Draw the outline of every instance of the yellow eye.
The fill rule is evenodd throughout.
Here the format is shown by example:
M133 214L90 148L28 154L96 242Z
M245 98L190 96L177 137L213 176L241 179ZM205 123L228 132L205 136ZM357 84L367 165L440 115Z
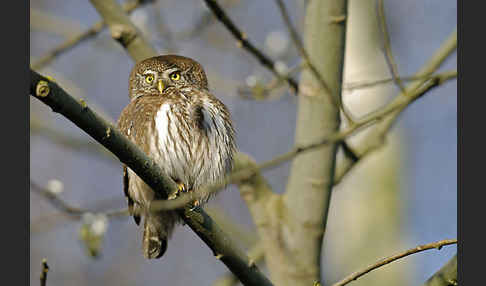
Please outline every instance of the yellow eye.
M145 81L150 84L151 83L154 81L154 76L150 74L149 76L148 74L145 78Z
M180 80L181 77L180 72L174 72L171 74L170 75L171 80L176 81Z

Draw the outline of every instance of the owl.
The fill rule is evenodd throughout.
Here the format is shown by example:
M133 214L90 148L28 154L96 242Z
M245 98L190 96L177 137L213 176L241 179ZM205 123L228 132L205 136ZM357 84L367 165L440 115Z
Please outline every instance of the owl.
M167 250L167 242L176 224L181 221L175 210L149 212L150 203L155 200L174 198L184 192L197 192L208 185L221 183L226 174L231 171L233 164L233 157L236 149L235 134L229 112L225 105L209 92L207 78L201 65L193 59L177 55L164 55L146 59L136 64L129 77L129 96L130 102L122 111L118 121L118 129L138 146L162 168L164 172L177 183L178 189L167 198L155 192L127 166L123 166L123 180L124 192L128 202L129 210L138 226L142 217L144 222L142 247L144 256L149 259L160 258ZM209 196L207 195L194 202L195 205L206 202Z

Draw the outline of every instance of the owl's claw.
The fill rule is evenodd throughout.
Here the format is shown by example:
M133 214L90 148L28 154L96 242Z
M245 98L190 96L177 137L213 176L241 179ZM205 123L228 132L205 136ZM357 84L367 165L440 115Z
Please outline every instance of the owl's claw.
M177 183L177 191L170 195L168 198L170 200L174 199L180 196L181 193L185 193L188 192L188 191L183 183Z
M175 199L181 195L183 193L187 193L192 192L192 190L188 190L183 183L177 183L177 187L178 187L177 191L168 197L169 200ZM192 202L192 206L191 210L201 205L201 204L200 200L195 200Z
M178 192L177 192L178 194L183 193L189 192L188 191L183 183L179 183L178 186Z

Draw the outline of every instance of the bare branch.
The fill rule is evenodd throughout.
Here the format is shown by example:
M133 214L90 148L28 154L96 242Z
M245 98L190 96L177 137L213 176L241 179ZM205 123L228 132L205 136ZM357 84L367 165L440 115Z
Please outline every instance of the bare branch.
M385 143L385 139L389 131L400 115L406 108L418 98L422 96L432 89L452 79L457 77L457 71L452 71L437 75L435 79L433 79L416 91L416 95L407 98L408 103L405 103L400 106L398 106L387 115L378 114L378 117L386 116L381 123L376 125L373 131L366 135L366 137L360 142L359 147L355 150L357 158L356 160L352 160L340 166L336 173L335 182L336 185L340 183L345 176L351 171L356 164L364 159L364 158L378 149Z
M84 101L78 102L68 94L55 83L31 70L30 94L42 102L51 107L54 112L58 112L71 121L112 152L125 164L153 189L160 193L163 198L167 198L169 192L177 188L176 184L167 176L157 164L113 126L90 109ZM246 285L273 285L266 277L262 275L256 266L250 264L248 257L230 240L214 222L200 207L191 208L191 205L178 210L179 215L194 232L210 247L214 254L218 258Z
M129 215L128 209L117 210L104 212L98 212L80 208L72 206L68 203L61 199L58 195L51 191L38 185L38 184L31 180L30 181L31 190L38 194L50 202L52 205L63 213L68 215L72 218L77 220L81 218L83 214L90 213L102 213L108 217L116 217L125 216Z
M342 103L341 96L337 96L332 94L330 89L323 77L311 61L309 55L306 50L296 30L293 26L285 5L283 0L275 0L280 11L285 24L294 43L298 51L304 60L304 62L308 67L319 83L325 94L329 97L330 101L340 108L348 121L351 125L354 124L352 116L345 108Z
M390 37L388 32L384 10L383 0L378 0L377 4L378 6L378 11L380 27L382 31L383 37L385 54L385 58L390 70L393 79L396 84L400 89L402 93L405 93L405 88L401 79L399 75L397 65L394 59L391 49Z
M67 214L73 217L78 218L84 213L88 211L75 207L71 206L62 200L54 193L49 190L46 189L41 187L31 180L30 181L31 190L35 192L45 198L56 208L62 212Z
M68 135L61 131L46 124L41 121L37 120L31 115L30 127L29 131L33 134L45 136L54 142L68 148L78 151L96 152L96 154L101 154L106 156L103 157L110 159L109 161L113 162L118 161L115 156L100 145L95 142L76 138Z
M214 14L217 19L222 23L237 40L238 46L242 47L250 53L257 58L262 65L267 68L278 78L286 81L295 92L299 91L298 90L298 86L294 79L281 75L275 68L275 64L273 60L272 60L262 52L255 47L247 38L246 34L243 33L232 21L227 15L225 11L221 7L215 0L204 0L208 7Z
M450 71L437 75L432 75L452 53L456 50L457 44L457 33L455 29L434 54L413 77L417 80L411 84L407 89L405 94L402 94L389 104L389 106L394 104L411 94L415 94L419 96L434 87L435 83L439 84L453 78L457 77L457 71ZM386 118L371 132L362 140L359 146L359 150L356 150L360 160L352 161L347 161L339 166L336 172L335 184L339 184L346 174L348 174L358 162L382 146L385 141L386 135L400 114L406 106L394 111ZM430 86L421 86L428 81ZM433 82L434 78L443 78ZM419 90L421 87L426 89ZM409 104L413 102L411 100Z
M417 246L417 247L404 251L392 256L382 259L375 263L361 270L351 274L342 280L332 285L333 286L342 286L347 284L374 270L392 262L415 253L416 253L431 249L436 249L440 250L444 246L453 244L457 244L457 239L449 239L447 240L443 240L432 243Z
M373 80L366 80L347 83L345 83L343 89L348 90L361 89L373 87L380 85L387 84L392 82L395 80L392 78L385 78L387 79ZM430 75L420 76L412 76L402 77L400 78L402 81L406 81L427 80L432 78L436 75L428 74Z
M89 0L99 13L110 30L112 37L122 45L132 57L135 56L135 62L157 55L157 51L151 46L139 30L130 20L119 4L111 0Z
M264 257L264 252L263 247L261 242L257 242L248 252L248 255L252 263L259 263ZM234 275L230 273L227 273L215 280L212 286L232 286L237 284L238 280Z
M193 26L175 34L176 39L183 40L197 36L204 32L204 30L212 25L215 21L215 16L213 12L209 10L204 10ZM232 6L242 1L239 0L223 0L220 5L226 8L230 8Z
M99 21L87 30L83 32L73 36L51 50L31 64L31 68L35 70L39 70L48 64L58 56L73 48L78 45L82 42L91 38L95 36L105 28L105 21ZM130 13L139 7L147 3L153 2L154 1L140 0L133 0L127 2L123 4L123 9L126 13Z
M312 285L321 278L321 248L326 226L336 161L337 143L342 140L327 140L327 138L339 132L340 120L340 109L327 97L318 80L311 71L305 70L299 82L299 90L297 120L295 135L295 149L288 153L303 153L292 162L286 189L280 201L275 199L275 209L279 215L270 227L269 233L274 233L274 239L278 241L283 254L279 256L266 255L266 262L275 283L279 285ZM335 97L341 96L342 78L343 73L348 1L344 0L335 1L311 1L307 4L304 29L304 37L305 47L310 59L329 86L331 95ZM325 147L306 153L300 148L326 137Z
M289 77L293 74L302 70L306 65L302 62L288 69L285 73L283 78L274 78L268 83L264 85L258 82L257 82L255 86L246 87L238 87L238 94L244 98L263 99L268 99L277 97L269 95L284 83L284 78ZM248 95L251 94L251 97Z

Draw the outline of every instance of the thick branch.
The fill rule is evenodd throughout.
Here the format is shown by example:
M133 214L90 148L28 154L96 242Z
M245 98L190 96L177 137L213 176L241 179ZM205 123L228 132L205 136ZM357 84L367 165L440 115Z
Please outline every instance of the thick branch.
M111 32L112 37L120 43L127 51L131 55L135 62L157 55L157 51L153 48L143 36L142 34L130 20L119 4L112 0L89 0L103 18L104 21L108 26Z
M61 114L71 121L108 149L147 183L151 188L160 193L163 197L167 198L169 191L176 189L176 184L164 174L161 168L150 158L145 155L135 144L130 141L111 124L92 111L84 101L78 102L57 85L46 78L31 70L30 94L52 108L53 111ZM272 285L270 281L260 273L257 267L251 264L247 256L240 250L231 241L201 208L192 209L188 206L178 211L181 217L212 250L216 257L220 259L240 280L245 285Z
M415 253L416 253L431 249L436 249L440 250L444 246L453 244L457 244L457 239L449 239L447 240L443 240L432 243L427 244L418 246L414 248L410 249L389 257L383 259L361 270L351 274L342 280L332 285L333 286L343 286L349 283L374 270L392 262Z
M281 219L278 234L288 259L284 263L265 257L275 283L282 285L311 285L316 281L321 280L321 250L327 218L333 183L337 146L335 143L342 140L326 140L325 146L302 154L293 161L286 191L279 209ZM326 79L332 96L341 96L341 90L344 58L347 5L347 0L336 0L334 1L312 1L308 3L305 20L304 40L305 46L311 60L322 77ZM332 103L316 78L310 71L306 70L302 75L299 88L299 97L295 143L297 147L292 154L302 153L300 146L308 146L325 138L331 137L338 133L340 123L339 108ZM278 282L273 277L278 277Z
M422 286L458 286L457 275L458 270L457 267L457 253L442 267L425 282Z

